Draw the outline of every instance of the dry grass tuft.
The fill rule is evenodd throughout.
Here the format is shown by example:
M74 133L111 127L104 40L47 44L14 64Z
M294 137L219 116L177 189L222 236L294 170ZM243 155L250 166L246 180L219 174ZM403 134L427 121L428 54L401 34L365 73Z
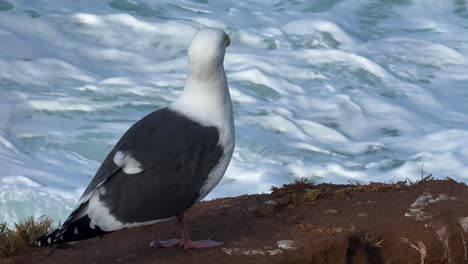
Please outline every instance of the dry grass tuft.
M9 229L6 225L6 223L0 225L0 260L6 262L6 259L2 259L5 257L17 255L26 251L31 248L34 241L39 237L50 230L53 222L49 217L42 217L37 220L34 220L33 217L23 219L19 224L15 224L15 230Z
M310 182L307 179L303 178L299 180L297 180L290 184L285 184L281 187L274 187L274 185L271 189L274 195L277 196L282 196L286 194L293 193L300 191L312 189L315 187L315 184Z
M333 235L335 234L346 233L355 232L357 226L353 225L350 227L348 227L339 225L337 226L326 226L315 228L310 227L305 230L312 232L314 234L329 234Z
M439 180L433 177L432 174L426 176L422 176L420 180L414 182L408 179L404 181L393 183L393 179L388 182L371 182L368 184L362 184L357 181L349 181L350 184L343 185L337 184L329 184L323 183L317 185L305 179L297 180L293 183L284 185L281 187L271 187L272 195L277 208L284 208L293 209L297 206L302 205L311 205L322 199L351 199L356 193L377 192L381 192L407 189L418 185L435 181L443 181L456 182L450 178L443 180Z
M0 264L14 264L15 262L16 261L12 258L4 257L0 257Z
M330 184L322 184L316 185L310 182L306 179L302 179L290 184L286 184L281 187L272 187L272 194L275 198L276 207L296 208L295 206L303 204L314 204L317 200L333 198L338 199L350 199L355 192L376 192L390 190L400 190L409 186L404 183L397 183L393 184L374 182L365 185L359 184L340 185Z
M377 236L376 234L372 233L367 233L363 236L362 240L365 246L369 247L378 248L383 248L385 241L384 239Z
M317 200L320 196L321 193L319 189L314 189L306 191L305 196L304 194L304 199L309 202L313 202Z

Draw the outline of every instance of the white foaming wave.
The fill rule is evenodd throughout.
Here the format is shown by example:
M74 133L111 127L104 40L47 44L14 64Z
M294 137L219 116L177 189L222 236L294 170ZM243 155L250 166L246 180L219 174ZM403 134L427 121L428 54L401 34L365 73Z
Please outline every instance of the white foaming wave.
M13 152L18 153L17 149L13 146L14 145L3 136L2 136L0 132L0 144L2 148L1 150L4 152Z
M242 103L246 103L253 104L257 102L259 101L255 98L256 97L250 96L242 92L238 89L236 89L236 85L231 85L230 90L231 97L237 102Z
M251 68L253 69L248 69L234 73L232 73L228 76L236 80L244 81L249 80L255 79L255 83L259 83L271 87L277 91L283 93L292 92L299 93L303 93L303 89L299 86L287 81L287 80L269 75L267 75L262 71L257 68Z
M97 39L104 45L116 48L113 50L109 48L109 52L113 53L125 51L126 57L138 57L144 55L158 58L170 54L172 50L178 50L186 47L186 43L190 42L191 38L196 31L196 28L188 24L170 20L165 22L153 23L146 22L128 14L118 14L100 15L79 13L71 16L71 20L85 25L82 27L78 28L79 32L85 36L87 41L92 42ZM157 45L164 45L172 48L166 49L163 54ZM99 47L93 51L90 55L95 56L98 49L103 47ZM61 19L70 19L68 16Z
M331 21L327 20L319 19L304 19L300 20L297 20L290 22L283 27L283 29L287 34L302 35L310 35L313 30L321 32L329 33L335 40L339 42L340 48L347 49L353 49L356 45L356 41L347 33L342 29L335 23Z
M87 104L73 104L65 102L67 101L73 101L71 100L50 101L46 100L36 100L28 102L30 103L28 104L35 109L40 110L59 111L57 110L64 111L92 111L96 108L91 105Z
M207 18L200 17L198 18L194 18L194 22L195 21L201 25L205 26L206 27L211 27L223 29L226 29L226 24L221 21L220 20Z
M1 178L0 181L2 184L9 185L13 185L29 187L36 187L34 188L42 187L42 185L24 176L20 175L16 176L9 176Z
M89 112L99 110L110 109L127 104L124 102L115 102L97 103L93 103L89 101L83 100L76 98L59 98L54 101L50 100L31 100L27 103L32 109L36 110L59 111L80 111Z
M50 84L52 80L68 79L85 82L92 82L95 80L93 76L81 70L70 64L60 60L52 59L37 59L39 60L27 61L15 61L9 62L0 60L0 79L9 80L22 84L45 85Z
M46 215L56 220L65 219L73 208L74 203L78 197L67 198L66 200L62 194L54 194L46 189L36 187L13 184L14 185L4 185L0 186L0 221L6 222L9 227L14 227L14 224L26 217L32 216L35 220L42 216ZM67 194L65 197L70 195Z

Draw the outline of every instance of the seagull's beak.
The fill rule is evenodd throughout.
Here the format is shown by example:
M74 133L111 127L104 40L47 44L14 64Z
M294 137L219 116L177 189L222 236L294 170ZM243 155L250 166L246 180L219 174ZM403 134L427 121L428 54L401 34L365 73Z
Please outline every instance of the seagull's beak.
M225 37L224 41L227 48L230 44L230 39L229 35L226 34Z

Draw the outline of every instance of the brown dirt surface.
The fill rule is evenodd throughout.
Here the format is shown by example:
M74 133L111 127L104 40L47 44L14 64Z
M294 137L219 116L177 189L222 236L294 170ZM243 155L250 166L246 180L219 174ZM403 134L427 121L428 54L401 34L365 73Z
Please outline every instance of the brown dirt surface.
M468 229L468 189L466 185L449 180L427 180L408 186L404 184L336 185L323 184L315 186L304 181L278 188L273 188L272 194L251 195L213 200L199 203L188 212L187 219L192 239L211 239L224 241L225 245L217 248L184 250L179 248L157 249L148 247L152 237L150 226L129 229L62 247L35 248L11 261L17 263L204 263L393 263L468 263L467 251ZM160 235L164 239L179 236L175 220L159 224Z

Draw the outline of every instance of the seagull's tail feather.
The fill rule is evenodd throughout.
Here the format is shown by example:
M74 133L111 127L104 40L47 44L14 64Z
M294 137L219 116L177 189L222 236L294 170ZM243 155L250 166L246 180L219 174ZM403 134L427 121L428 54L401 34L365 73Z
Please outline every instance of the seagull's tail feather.
M35 242L35 246L44 246L82 240L110 233L102 230L96 226L91 227L90 223L91 221L89 217L86 214L77 219L75 219L86 206L83 204L75 210L60 228L47 233L38 238Z

